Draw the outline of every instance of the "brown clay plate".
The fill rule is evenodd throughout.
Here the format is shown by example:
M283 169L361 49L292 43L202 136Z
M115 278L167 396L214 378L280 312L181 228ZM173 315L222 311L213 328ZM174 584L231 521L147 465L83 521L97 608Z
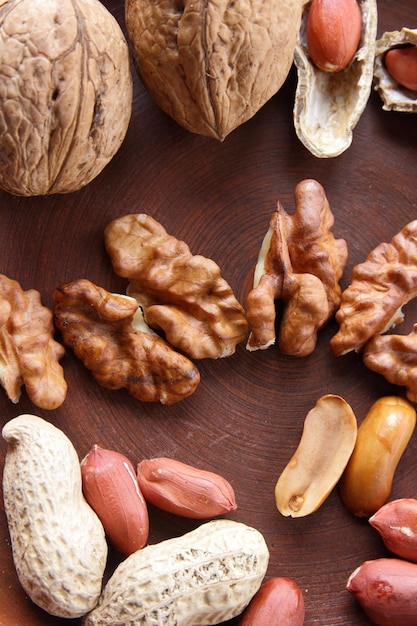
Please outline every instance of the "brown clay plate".
M20 198L0 193L1 238L0 271L19 281L24 289L38 288L46 305L51 306L53 289L61 283L85 277L110 290L124 292L125 282L114 274L103 246L103 230L110 220L128 213L147 212L161 222L170 233L187 242L193 252L213 258L243 304L249 290L260 244L278 199L289 212L293 210L293 189L302 178L315 178L323 185L335 217L334 235L346 238L350 255L341 286L348 284L351 271L380 241L387 241L417 215L417 117L410 115L384 112L378 95L374 91L355 131L352 145L343 155L331 160L316 159L300 144L294 132L292 114L296 77L292 70L283 88L254 118L231 134L223 143L190 134L161 112L148 96L135 73L134 111L126 139L117 155L101 175L81 191L65 196ZM360 422L375 399L387 394L405 395L404 389L389 385L382 377L366 369L357 353L335 358L328 344L337 327L334 321L320 332L317 348L311 356L299 359L280 355L276 347L250 354L242 344L234 356L222 360L198 362L202 381L193 396L171 407L141 403L124 393L101 389L70 351L63 360L69 391L63 407L51 412L36 409L23 394L19 405L14 405L0 392L1 425L22 412L34 413L51 421L68 435L82 458L94 443L125 453L134 463L149 456L170 456L223 474L233 484L239 507L230 517L258 528L265 536L271 554L268 576L292 577L302 589L306 606L306 625L357 626L371 623L345 588L347 577L363 560L386 555L382 542L369 525L346 512L335 489L317 512L300 520L285 518L275 509L274 484L298 444L305 415L323 393L338 393L350 403ZM32 604L19 585L13 563L4 509L0 513L0 621L3 626L55 626L69 621L52 618ZM385 31L417 26L417 2L380 0L378 37ZM398 467L391 497L417 497L416 432ZM198 524L151 509L150 543L180 535ZM105 0L104 4L124 26L124 8L122 0ZM417 307L410 303L399 332L409 332L416 317ZM120 557L111 552L108 574ZM0 440L2 467L7 446Z

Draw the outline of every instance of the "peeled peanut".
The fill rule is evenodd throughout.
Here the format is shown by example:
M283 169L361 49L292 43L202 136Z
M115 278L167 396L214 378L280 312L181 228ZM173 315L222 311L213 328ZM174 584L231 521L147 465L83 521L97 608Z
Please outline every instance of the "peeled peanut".
M417 612L416 608L417 586L417 564L394 558L381 558L364 562L350 575L346 587L348 591L354 595L369 618L378 626L417 626Z
M369 518L369 522L380 534L387 549L406 560L417 561L417 500L410 498L402 498L387 503L380 508L373 516Z
M275 486L275 495L276 505L280 513L285 516L298 517L304 516L316 511L330 493L344 471L354 447L357 433L357 424L355 416L349 404L340 396L329 394L321 397L307 415L305 419L303 431L297 450L281 474Z
M237 508L234 491L229 482L221 476L215 473L197 468L170 458L160 457L141 461L138 465L137 478L139 486L146 500L153 505L168 512L190 518L201 519L213 517L231 512Z
M254 596L242 615L242 616L237 626L303 626L305 615L305 609L303 596L297 584L291 579L283 577L274 577L263 583L258 591Z
M81 463L82 483L84 494L88 502L100 519L108 537L116 549L124 554L129 555L144 546L147 542L149 531L149 519L146 503L138 485L134 468L128 458L118 452L104 449L95 444L90 452L85 456Z
M393 48L387 51L384 58L386 68L392 78L402 86L413 91L417 90L417 46L409 46L411 47Z
M320 69L327 72L337 72L343 70L350 64L359 45L361 36L362 24L361 12L357 0L312 0L309 11L307 22L307 42L310 55L315 65Z
M416 411L408 401L400 397L392 396L387 396L379 399L374 403L358 429L358 435L354 451L340 482L340 494L343 502L347 508L358 517L368 517L377 511L387 500L391 492L393 479L397 466L412 435L416 424Z

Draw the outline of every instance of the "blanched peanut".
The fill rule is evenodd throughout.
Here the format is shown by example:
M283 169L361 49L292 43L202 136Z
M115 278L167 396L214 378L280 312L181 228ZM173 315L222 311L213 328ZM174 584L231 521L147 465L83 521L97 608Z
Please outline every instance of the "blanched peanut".
M307 515L317 510L330 493L342 474L352 453L355 444L357 432L357 424L355 416L349 404L340 396L329 394L320 398L308 414L305 420L302 436L296 451L278 479L275 489L276 505L281 514L286 516L299 517Z
M228 481L218 474L197 468L171 458L161 457L141 461L137 468L137 480L144 497L148 502L161 509L175 514L190 518L201 519L213 517L231 512L237 508L234 490Z
M408 89L415 91L417 90L417 46L409 46L411 47L393 48L387 51L384 58L386 68L391 77L402 86Z
M400 397L392 396L387 396L379 399L374 403L358 429L358 436L354 451L340 482L340 494L343 502L348 509L358 517L368 517L377 511L387 500L391 492L393 479L397 466L414 430L416 422L416 411L408 401Z
M369 519L369 523L379 532L387 549L406 560L417 561L417 500L410 498L404 498L390 501L384 505Z
M305 609L303 596L297 584L293 580L283 577L274 577L263 583L244 612L237 626L303 626L305 615Z
M417 565L400 559L390 558L380 558L362 563L349 577L346 587L348 591L354 595L372 622L378 626L417 626L416 598L417 594Z

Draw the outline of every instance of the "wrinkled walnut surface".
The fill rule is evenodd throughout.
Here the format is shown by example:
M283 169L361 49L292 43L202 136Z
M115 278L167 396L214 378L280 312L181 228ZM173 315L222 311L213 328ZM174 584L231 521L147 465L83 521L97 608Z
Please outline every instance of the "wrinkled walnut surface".
M105 245L116 273L130 280L128 293L137 300L144 312L145 321L153 328L163 330L169 343L194 358L216 358L229 356L234 353L237 345L246 338L247 324L244 310L234 295L230 285L222 278L220 269L214 261L200 255L192 255L186 243L168 234L162 225L147 214L131 214L115 220L105 228Z
M371 251L364 262L355 266L352 272L351 284L343 292L339 309L335 315L340 329L331 340L331 347L336 355L341 355L352 350L359 351L372 336L382 333L403 320L402 307L417 294L417 219L405 226L398 234L393 237L390 243L384 242Z
M33 289L24 291L18 282L0 274L0 382L5 389L8 397L14 404L19 402L23 384L31 401L38 407L50 410L55 409L64 402L67 391L67 384L64 378L64 373L59 361L65 354L63 346L54 340L54 330L52 312L42 304L39 292Z
M411 333L407 335L390 334L384 335L376 335L369 340L364 347L363 354L363 362L370 369L384 376L389 383L405 387L407 398L412 402L417 403L417 324L415 324Z
M335 312L339 305L341 292L339 282L347 261L348 252L345 240L335 239L331 231L334 219L323 188L316 180L307 179L300 182L295 189L296 212L289 215L278 202L278 211L272 215L270 226L261 248L254 278L254 286L247 298L247 317L251 332L247 346L249 350L266 349L275 342L276 310L275 301L280 300L284 303L283 315L280 321L278 345L281 352L295 356L306 356L314 350L317 340L317 333Z
M230 132L253 116L280 88L290 69L300 21L300 0L240 0L233 2L222 0L186 0L182 3L169 0L150 2L143 0L126 0L126 21L131 47L139 75L150 94L159 106L185 128L193 132L223 140Z
M142 401L151 402L159 401L163 404L172 404L188 396L195 391L200 379L198 369L184 356L177 353L143 323L136 300L127 296L110 293L85 278L58 287L54 293L54 306L55 324L62 334L65 344L72 348L75 353L92 373L97 382L107 389L114 390L124 388L134 397Z
M28 196L70 192L81 188L97 176L118 150L124 138L130 120L132 101L132 84L127 43L116 20L99 0L3 0L0 4L0 49L1 67L0 93L2 104L0 111L0 187L13 194Z

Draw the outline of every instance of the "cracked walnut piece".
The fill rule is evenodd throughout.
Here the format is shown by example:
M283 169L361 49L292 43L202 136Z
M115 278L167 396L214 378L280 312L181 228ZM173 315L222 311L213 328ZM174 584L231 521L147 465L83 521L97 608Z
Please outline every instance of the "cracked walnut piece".
M163 404L172 404L192 394L195 390L200 380L199 372L192 362L184 356L176 352L144 323L138 303L133 298L123 295L113 294L84 278L70 283L62 285L54 291L54 307L55 323L62 335L64 343L69 346L91 372L99 384L108 389L114 390L124 388L135 398L147 402L159 401Z
M263 241L255 271L253 287L247 298L247 317L251 331L247 346L248 350L266 349L275 342L276 300L283 300L284 308L279 330L278 346L282 353L294 356L308 356L316 346L318 330L324 326L338 308L341 294L339 282L346 264L348 252L345 240L335 239L331 231L334 221L323 187L316 180L306 179L297 184L294 195L296 210L294 214L287 214L279 202L277 212L272 215L269 229Z
M104 235L106 249L111 259L114 271L119 275L129 279L128 294L136 299L143 310L146 322L152 328L163 331L169 343L195 359L226 357L233 354L238 343L244 341L247 331L247 323L244 310L234 295L230 286L221 276L220 269L214 261L200 255L192 255L187 244L168 234L162 225L147 214L132 214L116 219L106 227Z
M52 312L42 304L39 292L33 289L24 291L18 282L0 274L0 382L5 389L8 397L14 403L20 402L21 386L25 386L28 397L37 407L49 410L57 408L65 401L67 386L59 360L64 356L65 351L63 346L54 340L54 329Z
M414 324L412 332L407 335L390 334L382 336L378 335L371 338L366 344L363 351L363 360L365 365L370 369L384 376L387 381L393 384L406 387L406 396L410 402L417 403L417 324Z
M397 234L393 237L390 243L383 242L370 252L365 261L353 269L351 283L343 293L339 309L336 314L339 330L329 343L337 357L353 350L360 351L367 341L372 337L383 333L403 320L402 307L417 294L417 219L408 224Z

